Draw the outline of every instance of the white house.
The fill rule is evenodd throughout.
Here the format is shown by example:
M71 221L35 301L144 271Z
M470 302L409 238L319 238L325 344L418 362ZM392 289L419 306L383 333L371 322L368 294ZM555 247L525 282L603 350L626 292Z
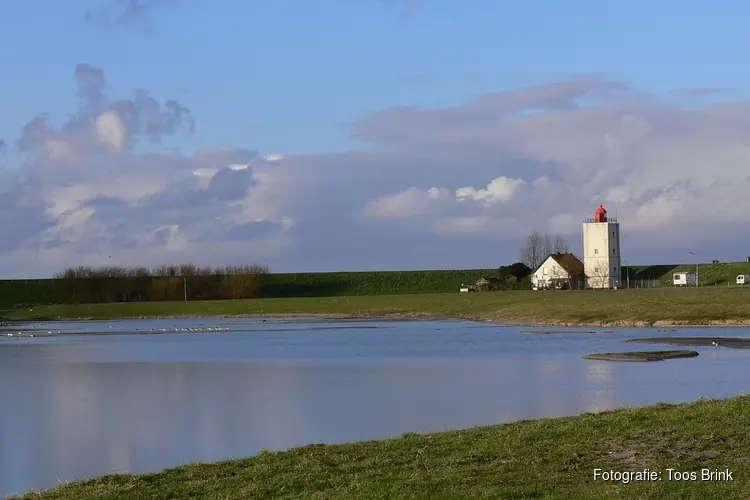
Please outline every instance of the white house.
M606 210L601 203L593 218L585 220L583 224L584 267L587 280L587 287L592 288L606 289L620 287L621 273L620 237L619 224L616 219L608 217Z
M693 272L677 272L673 274L673 285L678 286L691 286L696 284L696 274Z
M550 255L534 272L531 277L532 287L536 290L548 288L578 288L579 282L585 279L583 263L574 255L570 253L556 253Z
M740 284L742 285L746 284L750 284L750 275L743 274L741 275L737 275L736 280L736 284Z

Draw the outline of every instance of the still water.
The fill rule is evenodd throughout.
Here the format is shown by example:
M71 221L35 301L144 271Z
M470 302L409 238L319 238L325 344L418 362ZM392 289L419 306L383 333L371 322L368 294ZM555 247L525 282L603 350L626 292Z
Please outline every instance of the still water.
M14 325L14 336L0 335L0 497L108 473L156 471L191 461L212 461L252 455L263 449L281 449L312 443L333 443L392 437L407 432L439 431L531 418L560 416L630 405L689 401L701 397L725 397L740 394L750 386L749 350L698 348L700 357L652 363L617 363L581 359L585 353L672 348L645 344L623 344L623 340L640 336L746 336L748 329L685 329L657 332L653 329L594 329L598 333L522 334L520 328L459 321L322 320L295 318L261 320L245 318L66 322Z

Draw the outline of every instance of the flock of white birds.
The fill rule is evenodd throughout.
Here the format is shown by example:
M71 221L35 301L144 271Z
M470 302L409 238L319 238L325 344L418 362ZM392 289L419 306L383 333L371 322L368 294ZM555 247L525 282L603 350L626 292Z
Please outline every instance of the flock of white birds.
M135 329L136 332L150 332L157 333L178 332L217 332L231 330L227 327L194 327L184 328L174 327L172 328L151 328L147 330ZM35 337L35 333L19 331L20 332L9 332L5 334L8 337ZM41 334L51 335L58 334L62 334L61 330L54 331L50 330L44 331L44 329L37 330L36 326L32 325L31 329L35 330ZM112 329L113 325L109 325L108 328ZM1 326L10 326L8 325L0 325Z

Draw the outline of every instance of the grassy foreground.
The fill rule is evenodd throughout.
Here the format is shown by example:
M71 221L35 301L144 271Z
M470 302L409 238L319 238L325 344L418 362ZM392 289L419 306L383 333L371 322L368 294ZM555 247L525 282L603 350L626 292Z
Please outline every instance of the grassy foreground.
M564 325L656 325L679 324L689 325L732 324L741 325L750 324L750 289L736 288L676 288L605 291L526 291L486 292L467 294L452 293L307 298L290 298L179 302L142 302L36 306L2 313L4 319L43 320L66 319L113 319L147 317L260 315L340 315L377 316L381 315L434 316L489 320L509 324Z
M701 401L683 405L662 405L556 419L535 420L435 434L409 434L397 439L341 445L313 445L282 452L265 452L253 458L209 464L192 464L157 473L134 476L112 475L86 482L69 484L41 493L29 493L22 499L67 500L117 499L126 500L203 498L209 500L252 499L444 499L553 498L580 499L646 498L663 499L750 499L750 397L743 396L726 400ZM658 480L629 482L594 480L595 469L620 472L649 470L658 474ZM703 468L731 472L732 481L703 481L700 474ZM683 473L696 472L696 480L678 480L668 469Z

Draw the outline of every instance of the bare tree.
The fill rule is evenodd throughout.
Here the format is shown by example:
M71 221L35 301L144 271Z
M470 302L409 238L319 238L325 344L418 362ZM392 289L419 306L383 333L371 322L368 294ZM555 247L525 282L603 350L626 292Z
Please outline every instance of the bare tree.
M159 276L163 277L176 276L178 275L179 268L175 265L170 265L164 264L158 266L154 268L152 272L154 276Z
M570 249L567 240L560 236L556 236L553 248L553 253L570 253Z
M193 276L197 275L197 271L198 269L196 265L187 263L189 264L183 264L179 265L179 275L182 276Z
M132 276L135 277L146 277L151 276L151 270L144 266L137 266L130 271Z
M542 234L534 230L527 238L525 243L521 248L519 254L519 260L534 271L536 271L551 253L569 253L569 246L566 240L560 236L555 237L554 242L548 233Z
M525 243L521 248L519 254L519 260L535 271L541 264L546 257L545 252L545 243L544 238L538 231L533 231L527 238Z

